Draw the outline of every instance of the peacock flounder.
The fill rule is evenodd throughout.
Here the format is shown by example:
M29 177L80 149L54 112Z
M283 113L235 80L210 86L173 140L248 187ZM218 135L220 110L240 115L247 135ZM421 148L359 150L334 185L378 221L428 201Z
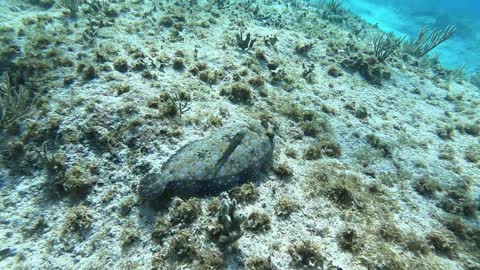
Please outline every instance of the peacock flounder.
M254 179L257 174L268 167L271 163L274 144L273 139L273 133L257 123L250 124L240 124L225 128L209 136L187 144L170 157L163 165L160 173L150 173L140 180L139 193L144 199L155 199L160 197L173 195L183 197L213 195Z

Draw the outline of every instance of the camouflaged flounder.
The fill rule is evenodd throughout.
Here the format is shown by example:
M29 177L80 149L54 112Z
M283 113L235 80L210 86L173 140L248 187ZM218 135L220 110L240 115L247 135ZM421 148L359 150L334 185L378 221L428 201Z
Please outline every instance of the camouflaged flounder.
M207 137L190 143L182 147L163 164L161 172L148 174L139 183L139 194L146 199L155 199L160 197L173 195L184 197L209 195L216 194L254 179L257 174L271 164L273 148L273 134L259 124L245 124L223 129Z

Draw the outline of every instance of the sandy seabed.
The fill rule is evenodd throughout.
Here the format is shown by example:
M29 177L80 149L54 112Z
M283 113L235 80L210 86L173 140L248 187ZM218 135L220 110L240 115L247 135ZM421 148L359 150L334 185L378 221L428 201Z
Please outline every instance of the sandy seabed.
M371 40L382 32L345 10L311 6L301 1L109 1L82 5L76 13L47 1L7 1L1 5L0 71L9 73L11 89L28 89L28 103L16 119L0 127L2 158L0 172L0 269L478 269L480 265L480 231L478 217L480 195L480 89L428 58L418 59L399 50L382 63L375 59ZM275 147L272 168L258 179L219 196L145 201L137 195L138 182L148 173L160 171L162 164L182 146L232 124L259 121L275 132Z

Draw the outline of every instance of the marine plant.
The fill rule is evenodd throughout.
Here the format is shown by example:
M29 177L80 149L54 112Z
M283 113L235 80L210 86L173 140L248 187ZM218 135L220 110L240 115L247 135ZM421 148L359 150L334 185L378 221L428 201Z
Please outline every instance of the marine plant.
M369 115L367 108L365 106L356 104L355 102L350 102L352 103L348 103L343 107L346 109L350 111L356 118L360 119L364 119L368 117Z
M470 77L470 83L471 83L476 86L476 87L480 89L480 72L476 71L478 72L473 73Z
M89 63L80 63L77 67L77 71L80 75L83 81L85 82L90 81L96 78L97 76L97 71L94 65L93 65Z
M361 186L361 179L357 174L347 171L345 166L340 163L335 162L321 163L319 162L309 174L304 187L305 191L309 197L316 197L321 195L325 196L334 203L341 209L364 209L366 201L372 200L374 198Z
M335 78L337 78L343 75L343 73L341 69L336 65L332 65L328 68L327 73L327 74Z
M477 210L477 206L474 200L468 195L467 190L459 189L455 189L448 192L444 197L438 204L442 209L449 213L461 216L470 217L475 217Z
M392 156L392 147L378 136L372 133L366 136L367 143L368 143L373 147L381 151L382 154L384 158L391 158Z
M356 188L358 185L358 183L352 182L345 178L341 178L339 182L329 183L330 184L325 191L326 196L332 201L336 203L339 206L343 208L362 208L363 206L362 202L360 201L360 197L359 193Z
M380 242L379 244L371 247L365 251L365 255L361 261L361 263L369 269L379 269L392 270L407 269L407 263L403 256L399 255L390 247L385 243Z
M386 79L390 79L391 73L385 66L380 64L376 57L363 53L354 53L346 56L341 62L342 66L353 71L357 71L366 81L374 85L381 85L382 80Z
M223 8L226 4L229 4L230 0L214 0L214 4L219 8Z
M239 203L242 203L254 201L259 198L259 192L255 184L251 183L247 183L243 185L238 187L233 188L229 193L229 195Z
M318 115L315 113L311 111L306 111L304 112L303 113L303 118L300 124L300 128L301 128L305 136L317 137L318 134L327 134L331 132L332 130L331 126L328 120L328 118L323 115Z
M434 248L435 252L442 255L446 255L449 258L455 258L458 246L458 245L452 232L444 230L435 230L430 233L427 238L428 243Z
M88 43L93 44L95 38L98 34L100 28L112 26L114 25L114 17L118 16L118 12L110 7L109 2L104 0L89 0L84 2L85 6L82 11L85 15L87 19L87 26L82 35L82 36Z
M307 82L312 83L314 82L314 75L313 71L315 70L315 66L313 63L309 65L302 64L303 71L302 72L302 76Z
M334 141L329 137L324 136L318 139L307 148L304 154L305 159L310 160L314 160L326 157L337 158L341 156L342 150L340 145Z
M185 64L183 58L177 57L176 56L173 60L172 67L174 70L179 71L183 71L185 68Z
M123 58L118 58L120 59L116 59L113 63L113 68L117 71L123 73L127 72L129 67L127 60Z
M363 245L360 241L358 234L356 230L352 228L345 228L336 235L337 244L343 249L353 253L357 253L358 252L362 249Z
M199 76L198 76L200 80L211 86L212 85L216 83L219 80L220 74L221 73L214 70L207 70L209 69L200 71Z
M71 233L81 233L86 231L91 225L93 221L93 217L90 211L87 206L83 205L78 205L80 206L73 207L68 210L65 216L64 222L62 228L62 234Z
M282 178L287 178L293 175L294 172L292 168L286 163L282 163L280 164L275 164L272 169L274 173L278 176Z
M38 156L47 173L48 176L52 181L54 185L63 179L65 175L66 170L65 157L62 155L56 155L50 152L48 148L48 143L44 142L40 148L36 150Z
M0 27L0 47L1 45L0 54L0 61L3 65L0 65L0 72L3 72L11 70L15 67L14 59L20 54L21 50L20 46L17 44L15 34L15 29L10 26L4 25ZM20 37L20 30L19 35Z
M83 11L85 14L95 16L96 18L100 17L111 18L118 16L118 14L115 10L110 7L109 3L111 3L110 1L106 0L87 0L84 2L85 6L85 7ZM101 20L98 22L100 26L101 27L106 26L102 24Z
M64 192L71 195L76 196L83 196L87 194L96 183L96 179L92 176L87 168L83 166L75 165L67 169L64 179L57 179L59 180L56 184L58 188L58 192Z
M452 126L445 126L443 127L438 127L435 131L438 137L444 140L452 140L454 133L454 127Z
M312 50L315 44L314 42L310 42L308 43L297 43L295 46L295 52L300 55L305 56L307 55L310 50Z
M30 91L22 86L21 85L17 87L12 86L9 75L6 71L3 74L4 83L0 85L0 130L7 127L12 124L21 117L27 113L27 109L29 105L29 101Z
M200 245L191 232L185 229L181 229L183 230L178 231L169 242L168 253L169 256L172 256L181 261L185 260L186 261L191 261L199 255Z
M297 211L301 208L300 204L296 201L290 198L286 197L283 197L279 199L274 207L275 213L277 216L286 217L290 216L293 212Z
M159 244L162 243L165 238L171 233L170 226L166 220L161 216L159 216L156 220L153 230L151 233L151 237L155 242Z
M404 51L407 53L417 57L421 57L425 55L439 45L445 41L451 38L456 31L456 27L452 25L449 25L442 29L436 29L427 25L423 26L416 38L410 38L404 45Z
M383 62L393 53L400 47L405 37L401 38L396 38L393 33L390 33L386 34L380 34L373 38L373 45L374 53L379 62Z
M475 120L477 121L466 123L460 123L456 124L456 128L459 132L468 134L472 136L476 137L480 135L480 120Z
M269 215L265 213L261 212L259 212L253 211L248 217L242 226L246 229L253 232L263 232L271 229L271 219Z
M325 8L333 13L338 13L338 11L342 8L343 4L343 0L327 0L325 3Z
M323 269L325 265L325 259L321 253L320 248L312 242L308 240L298 242L288 247L288 252L292 259L292 265L296 267L300 267L310 269Z
M274 270L275 268L272 263L271 258L271 257L266 258L254 256L255 257L248 258L246 264L246 269L251 270Z
M402 246L403 246L408 250L418 255L426 255L430 252L430 248L428 244L424 238L418 236L414 233L409 233L403 237Z
M402 232L398 227L396 224L391 221L385 221L387 222L383 222L378 230L378 235L379 235L386 241L392 242L394 243L398 243L402 242L403 238L403 236Z
M121 201L119 210L121 215L123 216L127 216L138 203L134 196L128 196Z
M478 144L473 144L468 146L465 152L465 159L470 162L475 163L479 163L480 161L480 145Z
M231 85L228 89L222 89L221 93L219 94L223 95L227 95L229 100L234 103L245 104L251 104L253 100L252 91L249 86L243 83L237 82Z
M454 233L457 237L463 240L466 238L467 232L467 227L466 225L460 217L456 216L457 217L452 216L451 217L447 217L443 222L443 223L447 229Z
M199 216L203 213L202 212L200 201L198 198L192 198L186 201L178 198L174 198L170 211L172 216L171 221L172 224L188 224L194 221Z
M159 106L160 116L165 117L163 116L173 117L178 116L180 117L191 109L190 105L191 101L191 97L185 92L174 92L173 94L163 93L160 96L157 103L163 106Z
M69 10L70 16L76 16L80 6L83 4L83 0L58 0L57 2L60 6Z
M165 15L160 17L158 22L159 24L160 25L166 27L172 27L174 25L174 21L172 17L169 15Z
M436 192L441 190L441 186L439 185L437 181L425 175L421 177L413 183L413 188L421 195L427 197L432 197L434 196Z
M250 32L249 34L248 32L244 40L243 36L243 32L242 31L238 34L236 34L236 41L238 48L239 46L242 51L244 51L252 48L256 40L254 37L252 40Z
M134 226L130 221L123 229L120 234L120 240L122 247L128 247L132 245L135 242L139 240L141 236L141 232L139 228L135 227Z
M198 263L196 264L194 269L204 270L219 269L224 269L225 265L225 260L224 262L223 254L215 250L209 249L208 250L202 249L199 256L198 261Z

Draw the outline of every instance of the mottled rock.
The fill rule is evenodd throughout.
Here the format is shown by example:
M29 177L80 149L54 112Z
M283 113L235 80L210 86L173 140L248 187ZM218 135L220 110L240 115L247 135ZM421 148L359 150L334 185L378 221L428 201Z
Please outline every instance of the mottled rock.
M139 194L146 199L155 199L160 197L173 195L183 197L213 195L249 181L254 180L258 173L270 166L273 152L273 134L259 124L241 124L223 129L202 139L189 143L181 148L165 162L160 173L155 172L147 175L139 182Z

